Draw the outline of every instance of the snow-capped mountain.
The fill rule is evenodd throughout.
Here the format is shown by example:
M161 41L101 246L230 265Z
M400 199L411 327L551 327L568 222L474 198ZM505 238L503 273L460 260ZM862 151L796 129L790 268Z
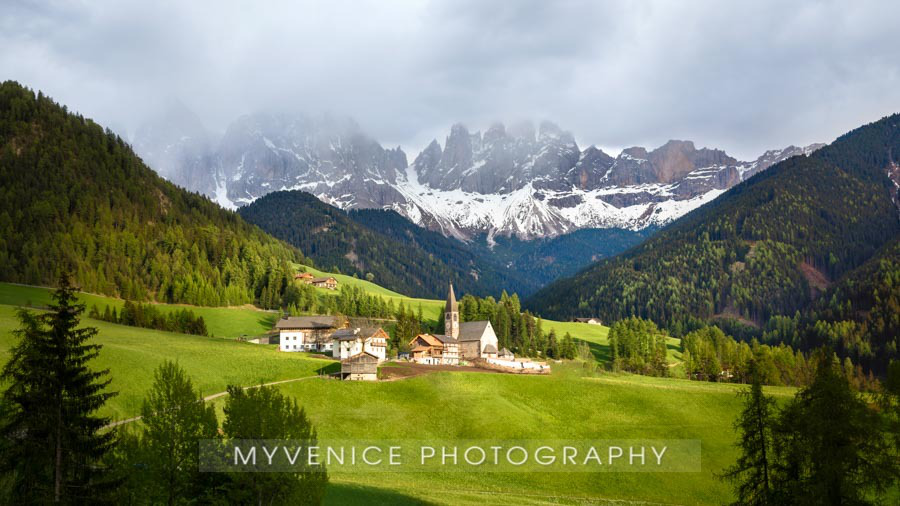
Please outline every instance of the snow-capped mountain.
M593 146L580 149L572 134L551 123L505 125L495 124L484 132L471 133L461 124L454 125L442 145L435 139L409 164L401 148L387 149L365 134L353 120L331 116L317 117L259 114L241 117L229 127L216 148L198 155L196 142L178 141L199 137L176 126L161 126L137 132L134 145L138 153L164 176L207 195L225 207L239 207L275 190L301 189L339 208L391 208L418 224L464 241L483 234L490 242L496 235L514 235L522 239L555 236L584 228L624 228L634 230L664 224L717 197L727 189L778 161L817 149L819 145L768 151L752 162L738 161L720 150L695 147L691 141L671 141L653 151L634 146L613 157ZM142 136L140 132L166 132L166 136Z

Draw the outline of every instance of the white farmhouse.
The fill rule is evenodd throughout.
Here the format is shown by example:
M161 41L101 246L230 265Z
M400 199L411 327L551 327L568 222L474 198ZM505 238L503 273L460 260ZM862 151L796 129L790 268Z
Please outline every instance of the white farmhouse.
M283 317L277 322L275 327L279 332L279 350L284 351L309 351L326 352L332 350L333 342L331 336L334 331L346 325L345 321L341 318L330 316L303 316L301 317Z
M382 328L378 327L370 328L346 328L335 331L331 336L332 342L332 355L335 359L346 360L359 354L364 353L374 356L380 362L385 360L388 335Z

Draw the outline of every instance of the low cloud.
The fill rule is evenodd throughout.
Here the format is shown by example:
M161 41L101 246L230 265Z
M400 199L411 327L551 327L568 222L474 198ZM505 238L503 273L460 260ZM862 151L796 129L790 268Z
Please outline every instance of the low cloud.
M235 116L259 110L319 112L330 111L351 115L382 143L415 149L446 134L450 124L461 121L477 129L495 120L550 119L575 133L580 143L622 148L634 144L656 146L671 138L693 139L699 145L719 147L747 159L768 148L830 140L852 127L900 110L900 41L895 32L900 6L897 2L741 2L453 1L417 2L344 1L316 2L37 2L12 0L0 8L0 79L15 79L117 129L130 132L165 103L176 98L196 112L210 130L221 132Z

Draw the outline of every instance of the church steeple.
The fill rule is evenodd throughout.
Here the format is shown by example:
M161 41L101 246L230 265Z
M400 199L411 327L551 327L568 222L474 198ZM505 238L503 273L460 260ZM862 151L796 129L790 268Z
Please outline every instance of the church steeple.
M453 287L451 282L445 308L445 335L455 338L458 338L459 332L459 319L458 304L454 292Z

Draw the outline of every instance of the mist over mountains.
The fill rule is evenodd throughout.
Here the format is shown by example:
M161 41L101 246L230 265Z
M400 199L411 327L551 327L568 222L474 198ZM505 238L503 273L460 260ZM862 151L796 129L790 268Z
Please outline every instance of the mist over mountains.
M244 206L273 191L302 189L341 209L392 209L421 226L464 241L484 236L491 245L499 235L525 240L554 237L581 229L614 228L637 230L663 225L711 200L756 173L791 156L810 153L821 145L770 150L751 161L739 161L721 150L696 147L692 141L673 140L657 148L630 147L613 157L594 146L579 147L573 134L548 121L534 123L494 124L484 131L471 131L461 123L452 126L442 143L435 139L412 159L400 147L385 148L350 118L333 115L314 115L257 113L237 118L216 142L184 104L174 103L170 109L145 123L131 139L137 153L164 177L188 189L202 193L228 209Z

